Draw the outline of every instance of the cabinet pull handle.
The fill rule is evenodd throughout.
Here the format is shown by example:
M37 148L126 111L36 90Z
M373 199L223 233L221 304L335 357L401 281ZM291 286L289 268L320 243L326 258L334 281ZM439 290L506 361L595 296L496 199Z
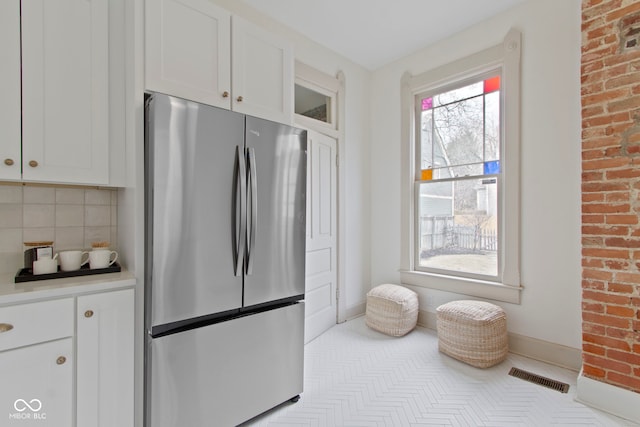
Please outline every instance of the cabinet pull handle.
M222 94L223 99L224 98L227 98L229 96L229 92L228 91L224 91Z
M94 314L95 313L91 310L87 310L86 312L85 310L84 316L87 318L89 318L93 316Z
M38 166L38 162L34 160L29 161L28 165L34 168Z
M11 324L5 323L0 323L0 333L7 332L13 329L15 327Z
M241 102L243 101L243 97L242 96L238 96L237 98L237 102Z
M56 359L56 363L59 365L61 365L65 363L66 361L66 357L64 356L60 356Z
M8 158L4 160L5 165L10 166L12 166L14 163L13 159L9 158Z

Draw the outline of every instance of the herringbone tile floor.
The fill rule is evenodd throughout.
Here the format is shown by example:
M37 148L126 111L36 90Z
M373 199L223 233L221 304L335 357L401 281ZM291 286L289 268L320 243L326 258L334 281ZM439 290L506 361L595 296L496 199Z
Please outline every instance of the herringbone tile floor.
M246 426L358 426L416 426L429 425L452 426L535 426L562 425L585 426L631 426L635 424L588 407L575 401L577 373L512 354L500 365L487 369L477 369L440 354L437 349L437 337L435 331L419 327L403 338L392 338L369 329L364 323L364 316L332 328L305 346L305 374L304 393L296 404L286 403L247 423ZM565 394L509 376L508 372L512 366L570 384L570 391Z

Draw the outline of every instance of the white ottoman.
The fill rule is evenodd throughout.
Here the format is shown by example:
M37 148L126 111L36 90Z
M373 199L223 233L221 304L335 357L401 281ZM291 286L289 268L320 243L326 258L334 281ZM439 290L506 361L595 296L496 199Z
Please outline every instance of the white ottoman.
M502 308L490 303L478 301L462 300L441 305L437 309L437 330L439 346L439 351L461 361L480 368L486 368L498 364L506 358L508 351L508 343L506 323L506 316Z
M402 286L391 284L383 284L373 288L367 293L366 306L366 323L370 328L391 336L402 336L414 329L417 323L418 311L418 298L416 293Z

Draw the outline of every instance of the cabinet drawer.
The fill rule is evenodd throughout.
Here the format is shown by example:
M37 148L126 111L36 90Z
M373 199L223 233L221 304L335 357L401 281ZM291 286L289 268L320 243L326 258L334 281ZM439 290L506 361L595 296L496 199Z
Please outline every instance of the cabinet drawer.
M51 340L72 336L74 331L74 302L72 297L58 300L48 301L3 307L0 307L0 351Z

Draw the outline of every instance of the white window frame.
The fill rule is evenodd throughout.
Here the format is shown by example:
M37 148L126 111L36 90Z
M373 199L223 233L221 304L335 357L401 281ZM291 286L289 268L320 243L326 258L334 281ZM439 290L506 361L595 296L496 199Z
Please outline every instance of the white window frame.
M401 226L401 281L407 284L472 296L519 304L522 287L520 281L520 199L520 59L521 35L519 31L511 29L500 44L466 57L415 76L406 73L402 78L402 102L401 123L402 127ZM415 267L416 210L414 189L417 175L415 123L416 119L415 95L437 90L481 75L492 70L501 70L501 116L502 124L501 166L503 177L499 200L502 216L499 226L501 253L498 261L500 282L489 281L457 275L418 271Z

